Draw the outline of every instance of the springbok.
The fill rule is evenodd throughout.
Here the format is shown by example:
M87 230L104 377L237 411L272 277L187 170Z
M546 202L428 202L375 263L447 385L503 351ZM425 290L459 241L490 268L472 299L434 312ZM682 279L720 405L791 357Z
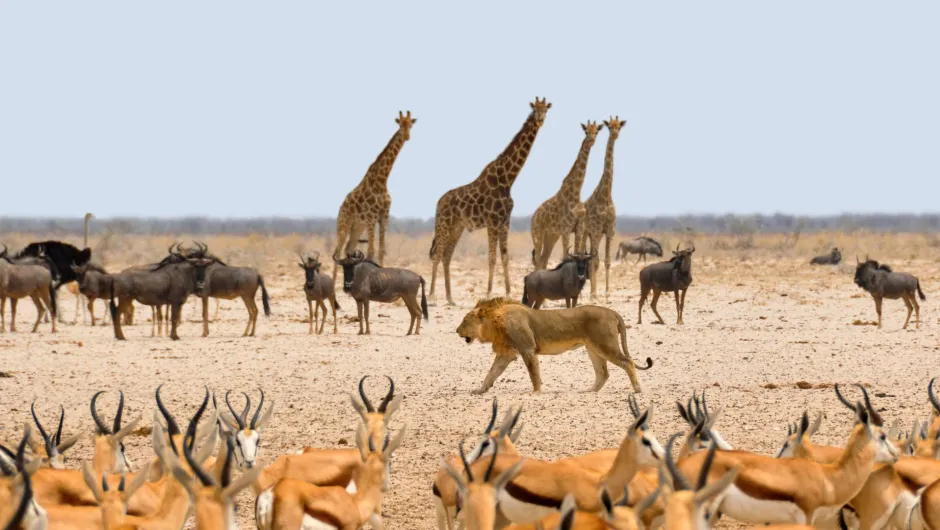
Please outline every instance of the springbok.
M313 528L358 529L368 522L374 528L383 529L380 510L384 493L388 490L390 461L393 454L402 443L406 428L402 427L392 440L387 434L380 449L376 447L374 437L368 433L364 424L360 422L357 432L357 445L362 464L357 491L352 494L341 486L317 486L304 482L291 479L283 479L274 486L273 490L264 493L258 497L255 507L256 525L261 530L284 530L300 528Z
M671 481L660 468L659 488L666 488L671 483L673 492L666 494L664 524L665 530L705 530L711 528L706 508L731 487L739 472L736 467L726 470L708 485L708 480L718 445L712 442L705 454L694 490L690 485L685 475L677 466L672 454L672 448L678 433L670 438L666 448L666 468L671 476Z
M250 421L247 419L251 408L251 401L248 395L243 393L246 403L241 413L236 412L229 399L230 392L226 392L225 401L231 413L231 418L224 413L218 414L226 428L234 437L237 449L235 453L236 462L239 469L253 468L256 464L260 442L260 432L271 419L274 408L273 402L268 407L262 416L265 399L263 390L259 389L261 396L260 401Z
M110 427L101 419L96 406L98 398L106 391L98 391L93 395L90 406L92 418L95 424L94 447L94 454L92 462L92 467L96 475L106 472L113 473L120 473L130 470L131 462L126 455L123 439L133 431L141 418L136 418L123 427L121 425L124 407L124 397L123 392L119 390L119 400L116 413Z

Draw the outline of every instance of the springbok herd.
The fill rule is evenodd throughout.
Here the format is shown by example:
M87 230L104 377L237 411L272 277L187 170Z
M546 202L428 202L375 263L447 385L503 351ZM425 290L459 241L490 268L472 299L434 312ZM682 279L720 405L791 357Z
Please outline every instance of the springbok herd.
M495 398L485 426L466 449L465 440L453 440L458 454L441 460L439 473L428 479L427 506L435 511L439 529L588 529L709 528L723 517L751 525L773 524L773 528L940 528L940 405L932 379L926 391L932 419L901 433L897 417L888 429L864 386L856 385L860 395L851 401L836 384L835 395L855 421L842 446L815 445L811 439L823 420L807 411L791 425L774 456L733 448L715 426L722 411L710 409L704 392L676 405L688 431L671 434L664 447L657 439L652 405L645 410L631 393L623 404L633 418L618 446L552 461L527 456L518 447L524 420L521 407L508 409L497 425L498 405ZM0 518L6 529L183 528L191 517L197 529L236 529L237 492L250 488L253 492L253 516L258 529L331 529L382 528L383 501L391 486L394 453L405 442L406 427L389 425L403 398L390 377L387 393L376 406L366 395L363 376L351 400L358 417L354 448L306 448L290 454L262 455L261 440L266 424L282 421L262 391L253 412L250 395L216 397L208 388L195 414L183 429L161 398L162 385L156 389L152 433L153 455L141 455L141 464L135 467L122 442L143 418L123 423L124 395L121 391L113 421L103 420L98 405L103 390L90 397L94 450L91 458L70 468L66 454L86 433L63 438L64 408L54 431L44 426L33 402L31 423L26 423L15 449L0 446Z

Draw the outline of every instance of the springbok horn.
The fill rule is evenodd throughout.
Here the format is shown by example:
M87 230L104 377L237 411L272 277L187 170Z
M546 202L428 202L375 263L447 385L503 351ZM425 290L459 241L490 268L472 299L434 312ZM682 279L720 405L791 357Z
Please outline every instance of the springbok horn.
M229 398L231 391L227 391L225 399L227 405L232 415L237 423L240 430L243 430L245 427L240 415L237 413L231 404Z
M64 407L60 404L60 417L59 422L56 433L53 437L53 440L57 448L61 443L61 438L62 432L64 425Z
M466 457L464 446L464 440L461 440L459 444L459 452L465 471L467 475L468 483L473 483L474 479L471 469Z
M52 441L44 429L35 411L35 399L31 405L31 411L33 419L39 431L44 443L47 455L47 457L51 457L55 456L54 451L55 447L52 443Z
M387 394L380 403L377 411L384 414L386 410L388 405L394 397L395 384L392 378L388 376L386 376L390 384L389 390Z
M121 422L123 413L124 405L124 396L123 391L119 391L119 401L117 411L113 421L113 425L112 429L113 433L118 433L121 428Z
M843 396L839 389L839 384L834 385L835 392L838 398L842 404L851 410L856 411L856 407Z
M492 431L496 421L497 417L498 407L497 398L494 396L492 407L492 411L490 420L487 426L484 431L484 435L488 436Z
M931 404L938 415L940 415L940 400L938 400L933 390L934 382L936 381L936 377L930 380L928 388L928 395L930 399Z
M175 443L172 437L181 434L181 430L175 420L164 405L160 396L160 392L163 385L162 384L156 388L155 396L157 405L160 412L167 424L167 433L170 437L171 442L171 446L176 453Z
M672 475L675 491L691 490L691 487L677 466L673 457L673 446L680 433L676 433L669 438L666 450L666 464L670 474Z
M494 466L498 453L498 444L493 444L493 451L490 462L488 466L484 475L484 482L489 482Z
M99 434L113 434L105 423L101 419L98 414L96 408L96 402L99 396L105 392L103 391L99 391L93 395L90 406L91 412L92 417L96 425ZM158 391L159 394L159 388Z
M255 430L264 402L264 394L263 389L259 389L261 396L261 398L257 408L251 420L250 425L250 429Z
M855 385L862 390L865 405L869 412L873 420L873 422L876 426L881 427L883 426L883 420L879 413L872 407L869 395L866 389L860 383Z
M372 404L369 400L364 391L364 381L367 379L368 375L361 377L358 389L359 393L367 412L372 413L376 412Z

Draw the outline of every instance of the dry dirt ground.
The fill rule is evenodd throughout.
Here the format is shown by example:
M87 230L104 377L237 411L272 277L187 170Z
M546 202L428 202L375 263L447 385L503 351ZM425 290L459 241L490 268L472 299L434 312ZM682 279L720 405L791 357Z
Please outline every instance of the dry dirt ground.
M441 457L453 453L460 438L478 433L486 423L492 398L498 396L501 408L522 404L525 427L518 445L523 454L548 459L616 446L632 420L627 404L630 385L625 374L612 368L609 383L598 393L587 392L594 374L583 350L542 359L543 392L534 396L522 362L513 364L487 395L472 396L492 362L489 346L465 344L454 332L461 318L486 291L485 242L477 236L464 243L454 267L456 307L443 306L443 284L420 336L405 337L408 311L400 304L373 307L372 336L357 336L354 301L340 293L340 334L308 335L296 249L328 249L325 241L252 237L206 239L211 248L234 263L249 263L262 269L272 298L273 316L259 319L257 338L241 338L246 313L240 301L223 301L220 321L211 325L211 338L201 338L192 299L185 308L180 342L150 337L149 310L138 307L139 324L125 329L129 341L115 342L110 328L63 324L54 336L45 323L37 334L27 333L34 314L30 302L21 303L20 330L0 337L0 441L13 445L26 419L33 399L49 426L60 403L66 408L65 433L92 432L89 399L96 390L124 390L127 400L126 417L152 418L154 388L165 383L164 398L178 419L187 419L201 398L204 384L217 393L263 389L278 409L263 436L262 455L266 460L305 446L335 447L353 443L356 417L348 399L361 375L392 376L405 399L392 428L409 427L406 440L392 463L392 486L384 506L388 528L426 529L435 527L430 485ZM806 410L827 413L816 442L839 445L845 439L852 417L833 396L832 383L866 383L877 393L876 403L888 421L898 419L904 425L928 415L927 382L940 371L937 367L940 289L937 247L917 239L916 247L890 244L890 236L851 237L849 241L821 236L806 248L783 241L698 238L684 326L676 326L673 299L663 297L659 308L668 325L658 326L647 307L643 324L627 331L633 358L653 357L655 368L642 373L640 403L657 407L652 425L661 443L682 428L674 403L706 388L712 407L725 409L718 427L734 446L770 454L784 439L787 424ZM921 330L901 330L905 311L901 301L885 302L885 329L863 324L876 318L872 299L853 284L854 253L876 249L897 269L918 274L929 301L922 303ZM110 268L159 259L170 238L124 238L101 241ZM610 296L595 301L618 310L630 324L636 322L639 268L631 262L613 265ZM415 269L430 282L427 239L392 238L390 262ZM528 234L513 235L512 296L520 296L522 279L528 268ZM848 263L835 267L809 267L809 250L824 248L830 240L845 246ZM152 455L148 437L130 437L128 453L137 464ZM252 498L242 493L238 513L242 528L252 528ZM71 467L91 454L87 439L71 451ZM74 298L63 289L60 304L68 321L74 316ZM367 387L376 400L386 392L382 380L375 376ZM99 405L106 415L113 414L116 395L110 392Z

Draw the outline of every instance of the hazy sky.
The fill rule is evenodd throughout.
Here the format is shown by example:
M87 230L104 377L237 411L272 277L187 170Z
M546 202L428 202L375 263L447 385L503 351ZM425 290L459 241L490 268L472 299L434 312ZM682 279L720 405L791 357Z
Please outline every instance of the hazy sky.
M0 5L0 215L79 216L90 210L99 216L335 216L339 205L395 131L398 110L410 110L418 119L390 177L393 216L431 217L442 192L474 179L520 129L534 97L547 97L553 105L513 191L516 215L528 214L555 191L572 164L583 136L579 123L616 114L629 121L617 144L614 198L620 214L741 213L937 212L940 195L940 3L934 1L612 2L328 2L283 0L275 2L18 1ZM587 198L601 176L606 130L594 146L582 197Z

